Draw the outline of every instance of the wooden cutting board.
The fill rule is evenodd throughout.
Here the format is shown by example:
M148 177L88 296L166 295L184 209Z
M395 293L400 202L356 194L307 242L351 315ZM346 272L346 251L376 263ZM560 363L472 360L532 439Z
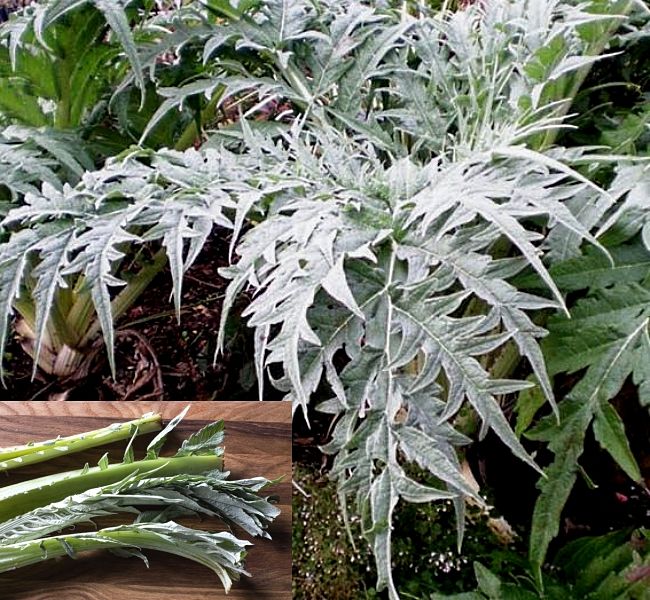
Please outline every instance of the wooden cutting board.
M0 575L0 600L216 600L226 597L231 600L289 600L291 592L291 407L289 402L194 402L187 416L168 438L163 454L172 454L186 437L208 423L222 418L226 421L225 467L234 479L261 476L271 479L283 476L284 480L268 492L278 496L281 514L269 528L272 540L252 538L239 529L235 534L255 543L249 550L245 566L253 577L240 579L226 596L216 575L209 569L183 558L147 551L150 565L149 569L138 559L117 557L107 553L81 555L76 560L61 558ZM166 421L178 414L187 403L174 402L0 402L0 448L99 428L114 422L136 418L147 412L160 412ZM121 460L126 441L58 459L0 475L0 486L58 471L79 468L87 462L92 465L108 450L111 462ZM184 524L219 531L219 525L206 520L200 521L184 520ZM142 457L144 448L154 434L139 437L135 446L137 457ZM126 522L118 518L101 524L108 526Z

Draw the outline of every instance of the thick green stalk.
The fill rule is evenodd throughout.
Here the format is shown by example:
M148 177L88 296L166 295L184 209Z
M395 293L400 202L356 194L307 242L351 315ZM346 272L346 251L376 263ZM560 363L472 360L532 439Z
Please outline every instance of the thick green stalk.
M81 274L76 283L73 292L72 306L67 315L66 319L70 327L75 332L75 340L72 347L76 348L81 346L81 341L88 329L88 324L93 321L93 314L94 308L91 293L84 289L85 277Z
M59 96L56 108L54 120L54 128L64 130L71 127L72 89L70 89L70 83L72 76L69 60L65 56L63 59L57 60L51 65L55 72L55 76L58 88L58 92Z
M278 56L276 62L278 68L284 77L295 90L298 91L301 97L301 101L293 100L299 104L304 102L306 108L313 104L314 100L308 85L303 74L292 64L283 65L282 59Z
M113 318L116 322L137 300L167 263L167 255L165 249L160 249L154 256L152 261L142 267L115 298L111 301L111 310ZM101 327L98 320L95 319L82 338L80 344L82 348L91 342L100 332Z
M200 474L223 468L223 462L221 456L208 455L204 456L163 457L155 459L114 464L103 467L86 468L47 476L0 488L0 523L41 506L62 500L69 496L80 493L92 488L103 486L118 482L135 473L150 473L160 477L184 474Z
M59 300L59 294L57 293L44 334L51 349L57 349L65 345L72 346L75 339L74 334L65 318L66 311ZM24 293L15 301L14 306L29 328L32 332L36 332L36 311L32 295L34 290L30 289Z
M194 119L185 129L173 148L178 151L183 151L193 146L196 139L201 133ZM225 91L225 86L220 86L213 94L209 102L200 114L200 121L202 125L212 120L216 113L218 105Z
M24 445L0 449L0 472L46 461L63 455L77 452L130 438L135 428L138 435L161 430L161 415L150 413L137 419L123 423L117 423L98 429L80 434L38 442L34 442Z

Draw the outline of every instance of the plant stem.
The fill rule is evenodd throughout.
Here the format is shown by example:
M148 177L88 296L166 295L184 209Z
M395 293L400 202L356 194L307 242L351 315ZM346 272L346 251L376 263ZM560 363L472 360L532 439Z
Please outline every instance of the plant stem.
M147 414L140 418L123 423L117 423L95 430L71 436L0 449L0 472L46 461L60 456L77 452L130 438L135 427L138 435L161 430L161 414Z
M491 375L493 379L502 379L510 377L518 365L521 359L517 345L512 342L508 342L501 350L494 361L491 370Z
M161 458L108 465L104 468L96 467L76 470L47 476L0 488L0 523L37 507L59 501L71 495L78 494L91 488L103 486L120 481L135 472L141 473L150 472L158 477L186 474L200 474L223 468L223 461L219 455Z
M93 309L93 305L91 293L84 286L85 278L82 274L78 280L73 293L73 298L72 307L67 316L67 321L70 327L75 333L75 338L74 343L71 347L77 348L82 346L81 340L84 338L84 332L89 322L96 322L92 319Z
M54 75L57 83L59 96L54 119L54 128L62 130L69 128L71 124L71 112L72 102L70 84L72 75L68 58L64 56L52 65L56 69ZM66 51L60 50L61 54Z
M195 141L201 133L194 119L184 130L174 147L178 151L183 151L193 146ZM205 108L200 115L200 121L202 125L208 122L214 118L217 108L225 90L225 86L219 86L215 91Z
M115 321L121 317L137 300L140 296L147 288L158 273L163 269L167 262L167 256L165 250L161 248L154 256L152 261L141 268L138 272L111 302L112 316ZM100 325L97 319L95 319L82 338L79 344L82 348L93 341L96 336L100 333Z

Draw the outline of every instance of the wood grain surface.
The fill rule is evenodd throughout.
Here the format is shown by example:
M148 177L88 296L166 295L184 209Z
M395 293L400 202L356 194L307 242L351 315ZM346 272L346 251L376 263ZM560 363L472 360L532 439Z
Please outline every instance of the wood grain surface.
M227 597L232 600L289 600L291 592L291 405L284 402L195 402L184 420L169 437L162 454L172 454L184 439L207 423L221 418L226 421L225 467L234 479L262 475L268 478L285 477L269 493L279 496L281 514L269 528L272 540L252 538L239 529L235 534L252 542L245 566L252 576L236 582ZM53 560L13 572L0 574L0 600L217 600L226 596L216 575L206 568L191 561L161 553L147 551L150 569L137 559L116 557L107 553L84 554L75 560L66 558ZM187 403L167 402L0 402L0 448L94 429L116 422L135 418L147 412L159 412L167 420L179 413ZM108 451L111 461L120 461L125 446L123 442L68 456L1 475L0 485L7 485L49 473L82 467L84 463L95 464L101 455ZM212 530L222 529L219 524L210 520L196 521L182 520L187 525ZM143 457L143 450L154 434L139 437L135 445L137 457ZM112 526L125 521L113 518L101 522L101 526Z

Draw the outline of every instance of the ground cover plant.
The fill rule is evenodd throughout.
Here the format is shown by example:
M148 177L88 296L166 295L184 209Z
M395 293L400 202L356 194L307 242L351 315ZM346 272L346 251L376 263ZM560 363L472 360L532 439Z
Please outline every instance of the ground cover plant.
M598 479L579 462L593 438L637 493L647 495L647 439L622 419L629 403L639 408L639 432L647 423L650 353L650 242L647 49L649 8L640 0L487 0L455 3L302 1L106 2L38 2L3 25L5 80L28 98L17 106L0 106L7 161L0 255L0 348L4 347L13 323L23 348L33 357L33 373L68 380L89 373L103 347L111 376L119 376L117 325L165 268L170 276L173 311L180 319L185 276L211 238L226 238L228 260L219 273L227 281L215 344L220 351L247 325L253 359L248 373L263 399L277 393L294 403L296 419L313 420L313 406L331 418L332 432L322 450L333 457L331 468L344 520L356 514L376 562L378 591L399 598L392 571L392 522L397 503L452 502L456 513L457 545L462 546L467 500L485 503L465 464L473 439L497 439L540 480L526 538L533 593L544 593L544 569L571 493L580 480ZM97 57L82 57L87 40L100 41ZM480 588L497 583L477 566ZM77 74L86 83L78 96L69 87ZM42 71L53 75L39 86L33 75ZM32 169L10 156L29 156ZM155 363L142 340L138 351ZM613 95L623 82L625 98ZM597 78L614 70L611 81Z
M396 509L393 534L393 575L402 598L417 600L424 598L492 599L543 598L575 600L586 598L647 598L647 529L624 528L602 535L583 535L561 547L543 573L545 589L541 593L535 589L525 554L525 527L519 526L517 532L505 527L504 519L496 519L475 506L468 510L467 534L464 539L462 553L456 553L453 509L451 501L426 504L400 504ZM356 545L349 540L341 526L341 515L336 502L335 482L329 481L326 474L299 463L294 472L294 521L293 596L298 600L326 597L336 600L382 598L375 588L376 572L372 564L370 547L360 542L361 532L358 519L354 519L351 525Z

